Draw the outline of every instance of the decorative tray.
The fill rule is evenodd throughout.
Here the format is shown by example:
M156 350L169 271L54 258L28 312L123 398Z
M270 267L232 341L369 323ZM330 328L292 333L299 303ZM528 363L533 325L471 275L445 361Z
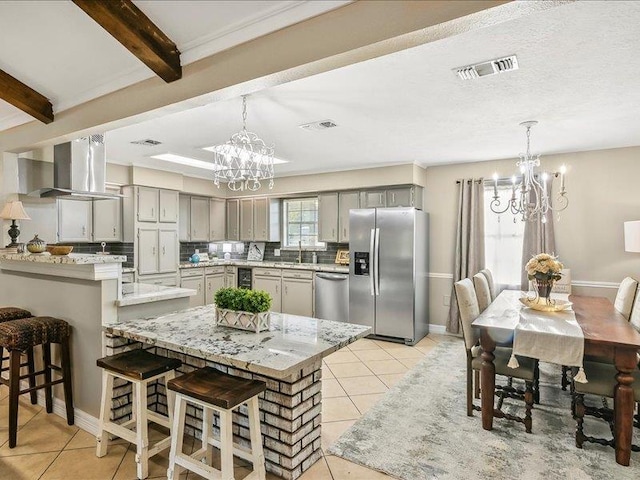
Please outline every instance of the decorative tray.
M553 303L547 303L547 300L543 298L534 298L522 297L518 300L524 305L535 310L549 312L556 312L566 310L572 306L572 302L567 301L563 300L552 300Z

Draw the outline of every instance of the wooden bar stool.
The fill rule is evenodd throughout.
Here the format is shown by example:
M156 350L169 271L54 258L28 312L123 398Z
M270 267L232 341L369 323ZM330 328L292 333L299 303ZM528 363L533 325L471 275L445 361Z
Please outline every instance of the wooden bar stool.
M52 413L53 407L52 385L63 383L67 420L68 425L74 425L74 412L73 407L69 339L71 330L70 326L66 321L51 317L31 317L0 323L0 347L9 351L9 379L0 378L0 382L9 386L9 448L15 448L17 439L18 405L19 394L30 393L32 403L34 403L36 390L45 389L46 413ZM33 348L42 344L43 352L43 369L39 371L34 371L33 358ZM61 346L61 366L53 365L51 357L51 346L54 342ZM21 355L26 352L28 357L29 372L25 375L20 375L21 361ZM29 382L29 388L20 391L20 380L27 378ZM61 378L57 380L52 380L52 371L61 372ZM44 382L36 386L36 378L39 374L44 376Z
M266 383L259 381L235 377L209 367L205 367L170 381L167 388L176 392L175 408L173 419L172 439L167 476L169 480L174 480L178 478L183 467L207 479L234 480L233 459L234 454L253 463L253 471L244 480L264 480L266 475L259 416L258 395L266 390ZM183 436L187 403L203 407L202 448L190 455L183 454ZM251 444L251 450L233 443L232 422L232 412L242 404L247 404ZM221 454L221 471L212 467L212 446L219 447ZM214 411L220 415L220 439L215 439L212 435L212 424ZM201 461L206 459L206 464Z
M142 480L148 476L148 462L149 458L169 447L171 443L171 435L150 447L148 437L148 420L171 429L172 425L173 397L167 389L168 407L168 418L155 412L148 410L147 399L147 387L150 382L163 379L166 386L168 381L175 377L175 370L182 365L182 361L152 354L145 350L138 349L102 358L97 360L97 365L102 368L102 394L101 407L97 440L97 448L96 455L101 458L107 454L110 433L128 441L136 445L137 452L135 458L137 465L137 477ZM133 394L132 419L122 424L117 424L110 421L111 405L113 393L113 386L115 377L124 380L133 384ZM129 428L135 425L135 431Z

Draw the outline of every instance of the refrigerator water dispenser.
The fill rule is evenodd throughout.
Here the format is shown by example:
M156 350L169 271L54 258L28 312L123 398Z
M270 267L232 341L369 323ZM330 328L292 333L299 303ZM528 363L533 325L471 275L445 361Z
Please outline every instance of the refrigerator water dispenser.
M354 274L360 276L369 276L370 272L369 267L370 266L369 261L369 252L354 252L355 258L354 270Z

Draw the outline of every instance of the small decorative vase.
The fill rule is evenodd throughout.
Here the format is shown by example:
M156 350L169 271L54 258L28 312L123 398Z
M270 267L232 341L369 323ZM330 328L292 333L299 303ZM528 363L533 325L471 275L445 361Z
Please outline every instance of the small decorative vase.
M41 253L45 252L46 248L46 242L38 237L37 233L34 238L28 242L26 248L31 253Z
M194 264L196 264L200 262L200 257L198 254L194 253L189 259L190 262Z
M549 299L554 282L554 279L535 279L535 283L537 292L539 298L545 298L549 303Z

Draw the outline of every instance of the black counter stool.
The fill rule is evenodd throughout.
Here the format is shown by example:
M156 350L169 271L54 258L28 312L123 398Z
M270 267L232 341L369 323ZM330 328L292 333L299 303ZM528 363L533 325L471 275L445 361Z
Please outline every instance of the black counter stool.
M172 430L173 397L167 389L168 407L168 418L162 415L148 410L147 399L147 387L149 383L160 379L164 379L165 384L175 377L175 370L183 364L180 360L159 356L142 349L138 349L106 357L97 360L97 365L102 368L102 397L97 442L96 456L101 457L106 456L110 433L126 440L136 445L137 478L142 479L148 477L148 459L169 447L171 443L171 435L150 447L148 439L148 420ZM110 420L114 378L119 378L131 383L133 387L132 417L129 421L119 425ZM135 431L130 429L131 426L135 426Z
M210 367L206 367L184 375L169 382L168 389L176 392L175 407L173 418L172 440L167 474L168 480L174 480L178 478L183 467L209 480L217 479L234 480L233 461L234 454L253 463L252 479L264 480L266 475L259 415L258 395L266 390L265 382L231 376ZM183 436L187 403L199 406L203 408L202 447L190 455L183 454ZM250 450L233 443L232 420L232 411L243 404L247 404L251 446ZM220 415L220 441L212 436L212 422L214 411ZM219 447L221 454L221 471L212 467L212 446Z
M0 323L0 347L9 351L9 379L0 378L0 382L9 386L9 448L16 447L17 433L19 394L30 393L34 403L34 395L38 389L45 389L45 400L47 413L52 413L53 409L52 396L52 385L63 383L67 420L68 425L74 425L74 415L72 393L69 339L71 330L70 326L65 320L45 316L19 319ZM33 363L33 348L39 345L43 347L43 370L34 372ZM51 357L51 346L54 342L59 344L61 349L61 366L53 365ZM27 353L29 360L29 372L25 375L20 375L21 357L22 353ZM25 378L29 379L29 388L20 391L20 380ZM61 378L57 380L52 380L52 371L61 372ZM35 378L40 375L44 375L44 382L36 386Z

